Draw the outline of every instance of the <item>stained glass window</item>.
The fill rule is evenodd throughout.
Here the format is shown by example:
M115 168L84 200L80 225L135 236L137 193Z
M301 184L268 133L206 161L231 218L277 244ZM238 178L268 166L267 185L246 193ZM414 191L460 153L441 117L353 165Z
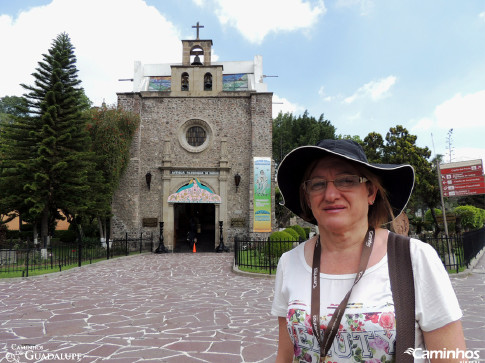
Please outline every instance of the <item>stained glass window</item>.
M188 129L186 133L186 137L188 144L194 147L202 146L201 145L205 143L206 137L207 137L206 132L202 127L198 126L193 126Z

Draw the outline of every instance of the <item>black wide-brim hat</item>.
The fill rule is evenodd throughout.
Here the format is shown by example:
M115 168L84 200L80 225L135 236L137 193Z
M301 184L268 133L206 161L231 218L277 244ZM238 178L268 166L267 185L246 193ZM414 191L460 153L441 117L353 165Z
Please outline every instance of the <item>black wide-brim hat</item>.
M300 188L303 181L302 179L306 170L311 163L324 157L333 155L363 166L380 178L382 185L386 192L395 217L397 217L403 211L411 196L415 178L413 166L406 164L399 165L393 164L370 164L360 144L352 140L321 140L314 146L304 146L296 148L287 154L279 166L277 174L277 182L283 197L285 206L295 214L305 219L302 214L303 213L300 201ZM316 225L317 221L313 217L309 222Z

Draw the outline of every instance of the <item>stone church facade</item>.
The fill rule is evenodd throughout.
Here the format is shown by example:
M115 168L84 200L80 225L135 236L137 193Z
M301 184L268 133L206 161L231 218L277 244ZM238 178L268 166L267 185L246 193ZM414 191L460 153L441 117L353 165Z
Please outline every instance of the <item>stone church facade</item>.
M128 233L152 232L157 239L162 229L164 244L169 250L183 251L188 248L188 238L196 237L198 251L213 251L220 243L222 235L225 246L231 248L235 238L265 238L274 226L274 167L272 161L272 95L263 83L262 58L256 55L253 61L227 62L211 62L212 40L199 40L197 27L197 40L182 40L183 49L182 64L166 64L144 65L136 61L132 93L118 93L118 106L140 114L141 122L131 146L129 163L113 200L113 214L110 234L116 238ZM261 203L256 198L261 185L267 189L269 204L265 211L256 211ZM264 180L259 177L258 160L268 161L269 168ZM258 218L266 218L262 229L257 222Z

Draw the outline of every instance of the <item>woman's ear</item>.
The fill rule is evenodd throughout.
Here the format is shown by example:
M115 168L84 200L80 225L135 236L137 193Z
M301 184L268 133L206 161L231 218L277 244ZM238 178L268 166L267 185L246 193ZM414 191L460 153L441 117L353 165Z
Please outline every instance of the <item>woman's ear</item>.
M368 189L368 200L370 205L371 203L371 206L374 202L375 201L378 190L376 186L374 184L370 183L369 182Z

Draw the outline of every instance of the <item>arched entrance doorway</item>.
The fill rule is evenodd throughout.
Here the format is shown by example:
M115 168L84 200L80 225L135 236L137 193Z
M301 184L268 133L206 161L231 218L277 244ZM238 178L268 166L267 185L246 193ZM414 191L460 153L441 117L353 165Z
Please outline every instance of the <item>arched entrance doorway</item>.
M193 248L192 243L195 237L197 240L196 247L198 252L213 252L215 248L215 204L177 203L174 206L175 241L174 246L174 252L192 252Z
M169 196L168 202L173 203L174 213L174 241L173 250L176 252L192 252L194 239L197 239L196 247L198 252L206 252L215 250L216 223L216 204L221 204L221 197L213 192L208 186L204 184L197 178L193 178L188 182L180 187L175 193Z

